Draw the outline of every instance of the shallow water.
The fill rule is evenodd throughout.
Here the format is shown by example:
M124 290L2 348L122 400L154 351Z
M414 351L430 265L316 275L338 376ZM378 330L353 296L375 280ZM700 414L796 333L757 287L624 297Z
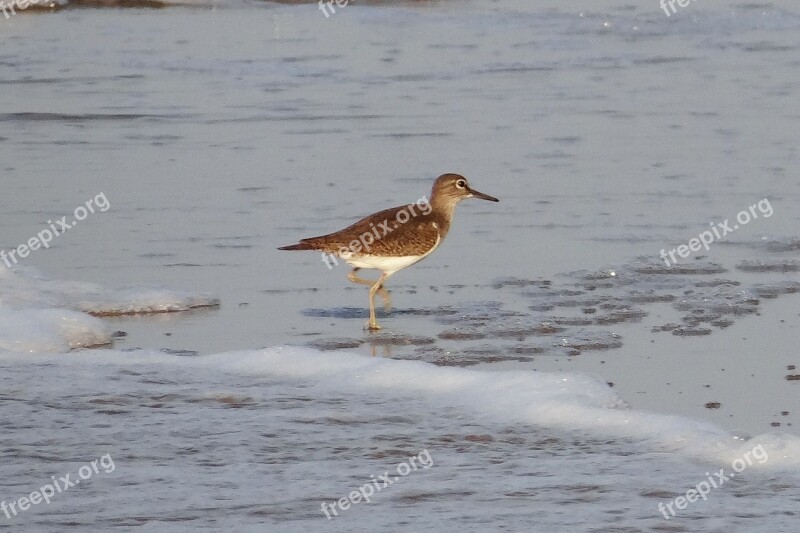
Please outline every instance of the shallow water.
M759 445L764 452L738 475L669 520L674 531L745 529L755 520L777 531L791 531L797 494L800 439L764 435L748 442L735 441L715 427L682 419L627 410L603 383L570 375L462 370L346 354L332 357L305 349L271 350L174 359L158 353L98 352L23 361L10 355L0 357L4 378L4 402L15 407L3 420L4 492L10 499L37 489L54 474L77 473L88 460L109 454L115 465L56 495L50 505L36 507L0 525L16 532L19 528L139 531L142 527L172 531L218 530L233 526L240 531L274 530L415 530L423 525L434 530L498 528L514 530L649 531L666 523L657 509L721 468L731 474L733 461ZM320 505L341 499L387 472L391 479L368 504L362 501L326 520ZM428 467L405 471L397 465L423 453ZM45 434L30 425L33 420L50 428ZM40 390L28 381L33 367Z
M102 191L111 208L92 214L17 265L24 276L1 286L4 321L0 341L25 328L25 342L57 348L81 345L58 336L38 312L14 310L11 289L42 307L87 311L152 308L143 303L174 306L194 297L219 296L221 307L182 313L102 318L115 350L145 349L208 355L287 344L310 346L334 358L350 352L493 372L500 370L579 373L602 382L635 410L710 420L724 433L797 435L800 396L797 375L798 193L796 134L800 112L796 81L800 12L789 2L754 4L694 3L669 18L654 5L507 2L353 3L326 19L314 3L215 4L154 10L74 9L0 19L0 157L4 162L0 249L13 249ZM537 425L542 420L473 421L474 412L434 398L409 415L406 402L372 390L381 416L411 417L387 423L352 390L327 391L312 402L292 402L295 380L280 378L269 388L248 375L195 374L194 360L169 354L146 362L156 384L141 384L123 371L126 352L110 351L86 359L10 358L6 364L6 449L31 446L32 455L8 451L2 478L16 480L0 497L12 499L114 443L117 466L142 491L156 484L155 463L170 472L159 505L132 498L112 480L92 499L79 492L25 514L25 527L64 529L75 513L77 527L214 529L222 526L327 527L317 501L342 495L395 461L367 462L373 426L406 436L405 451L433 450L441 435L491 434L493 445L443 443L438 467L404 478L418 487L347 515L347 530L437 518L441 530L460 516L459 529L486 519L516 531L535 518L542 527L605 530L618 522L641 531L677 523L661 521L630 455L651 461L639 438L622 430L609 442ZM367 335L366 288L348 284L344 265L329 271L315 253L278 252L276 247L343 227L357 217L426 195L435 176L448 170L465 174L476 189L501 198L500 203L464 201L446 241L429 259L391 278L394 311L378 315L385 331ZM780 532L798 488L784 464L769 479L781 488L778 502L754 481L692 508L684 529L752 528L753 519ZM131 411L93 414L105 429L86 434L69 391L40 389L74 373L87 398L130 386ZM676 247L767 197L773 209L669 269L658 254ZM21 414L18 407L41 393L74 436L69 444L49 443L50 467L36 462L43 445L31 436L49 425L45 409ZM177 445L212 427L232 440L193 463L175 465L176 447L153 454L149 447L170 438ZM666 454L656 488L677 495L704 478L696 458ZM202 492L253 490L274 474L291 498L272 485L251 500L237 492L211 510L180 482L181 466L201 478ZM274 435L286 419L263 419L280 401L315 423L294 425L288 440L258 454L255 430ZM128 424L154 415L143 399L173 393L176 387L195 392L174 400L175 412L153 423L179 427L171 437ZM212 392L253 400L230 421L201 405ZM319 403L342 398L338 409L373 423L340 428L319 416ZM279 463L307 437L306 424L324 432L278 473L256 467L264 457ZM626 472L632 480L573 480L573 473ZM319 472L340 449L355 450L352 460ZM166 493L191 502L180 524ZM92 323L77 321L72 334L102 336ZM734 516L738 494L759 510ZM312 496L306 491L312 471L326 478ZM474 498L476 516L462 517L458 504ZM505 491L507 476L524 478L519 492ZM234 508L239 518L200 518ZM48 286L25 268L37 268L55 282ZM86 378L96 360L105 366L97 379ZM516 458L505 467L490 466L497 456ZM521 474L534 463L544 470L539 477ZM468 462L486 486L476 491ZM458 410L456 422L438 412L444 407ZM99 508L95 522L86 523L87 510ZM220 456L249 455L240 463Z

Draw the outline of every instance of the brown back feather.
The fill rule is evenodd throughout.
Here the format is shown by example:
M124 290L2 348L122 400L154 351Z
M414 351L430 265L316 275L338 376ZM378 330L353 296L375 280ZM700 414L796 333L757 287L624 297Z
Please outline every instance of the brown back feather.
M282 250L316 250L336 254L342 249L359 250L359 254L386 256L411 255L422 255L432 248L439 237L443 238L449 230L450 221L435 211L423 214L419 205L411 204L383 210L368 216L339 231L325 235L303 239L297 244L278 248ZM409 216L407 221L403 223L397 220L397 214L404 210ZM360 248L356 246L350 247L354 240L359 242Z

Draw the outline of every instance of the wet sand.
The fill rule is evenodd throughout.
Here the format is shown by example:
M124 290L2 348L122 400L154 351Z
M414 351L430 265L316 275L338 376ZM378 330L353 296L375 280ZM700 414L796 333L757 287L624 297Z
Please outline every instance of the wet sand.
M101 220L88 219L26 262L55 278L94 281L111 288L142 282L220 296L221 308L174 316L109 318L110 328L126 332L114 345L207 353L288 343L456 365L579 371L608 380L634 407L713 420L730 429L796 431L799 390L786 367L796 363L797 294L787 294L798 280L795 247L777 253L759 245L764 234L778 243L796 242L800 199L793 170L798 159L792 136L800 111L793 81L798 50L795 15L787 3L766 7L693 5L681 19L641 6L580 11L555 4L541 12L513 2L504 10L473 3L455 13L448 4L351 7L326 20L312 4L289 6L270 3L255 10L226 5L218 10L131 10L82 10L50 16L18 17L4 26L6 45L26 36L33 41L23 51L9 52L1 71L11 98L3 106L4 141L0 146L10 187L5 202L3 247L13 247L38 231L48 217L68 212L88 195L104 191L115 207ZM372 211L417 199L445 170L464 173L478 189L501 198L500 205L461 204L447 242L434 255L391 279L395 307L378 335L365 335L366 290L346 283L344 266L328 271L317 256L279 253L275 247L339 228ZM682 264L719 264L714 273L635 275L636 293L625 286L587 288L602 281L568 273L623 271L639 256L656 265L660 249L674 247L767 196L776 210L773 217L756 220ZM726 313L702 304L707 295L734 304ZM75 30L96 36L91 44L75 37Z

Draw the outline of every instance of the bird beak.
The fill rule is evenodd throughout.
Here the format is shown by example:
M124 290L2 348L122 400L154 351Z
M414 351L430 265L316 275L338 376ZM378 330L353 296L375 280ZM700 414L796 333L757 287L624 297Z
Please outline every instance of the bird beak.
M490 201L494 202L498 202L500 201L496 198L480 192L473 189L469 189L469 191L472 197L476 198Z

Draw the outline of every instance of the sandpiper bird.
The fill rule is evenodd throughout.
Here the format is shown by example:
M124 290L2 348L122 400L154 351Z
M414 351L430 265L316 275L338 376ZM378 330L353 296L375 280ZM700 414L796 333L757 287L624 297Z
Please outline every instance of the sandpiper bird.
M449 230L456 205L466 198L478 198L498 203L498 199L471 189L463 175L448 173L437 178L431 192L430 200L422 198L415 203L388 209L370 215L335 233L303 239L297 244L281 247L280 250L314 250L323 252L323 261L327 261L324 254L340 257L355 268L348 274L349 281L370 286L370 317L366 326L371 330L381 329L375 318L375 295L379 290L388 306L389 296L383 285L387 278L400 270L416 263L428 256L439 246ZM377 280L366 280L355 275L360 268L377 269L382 273Z

